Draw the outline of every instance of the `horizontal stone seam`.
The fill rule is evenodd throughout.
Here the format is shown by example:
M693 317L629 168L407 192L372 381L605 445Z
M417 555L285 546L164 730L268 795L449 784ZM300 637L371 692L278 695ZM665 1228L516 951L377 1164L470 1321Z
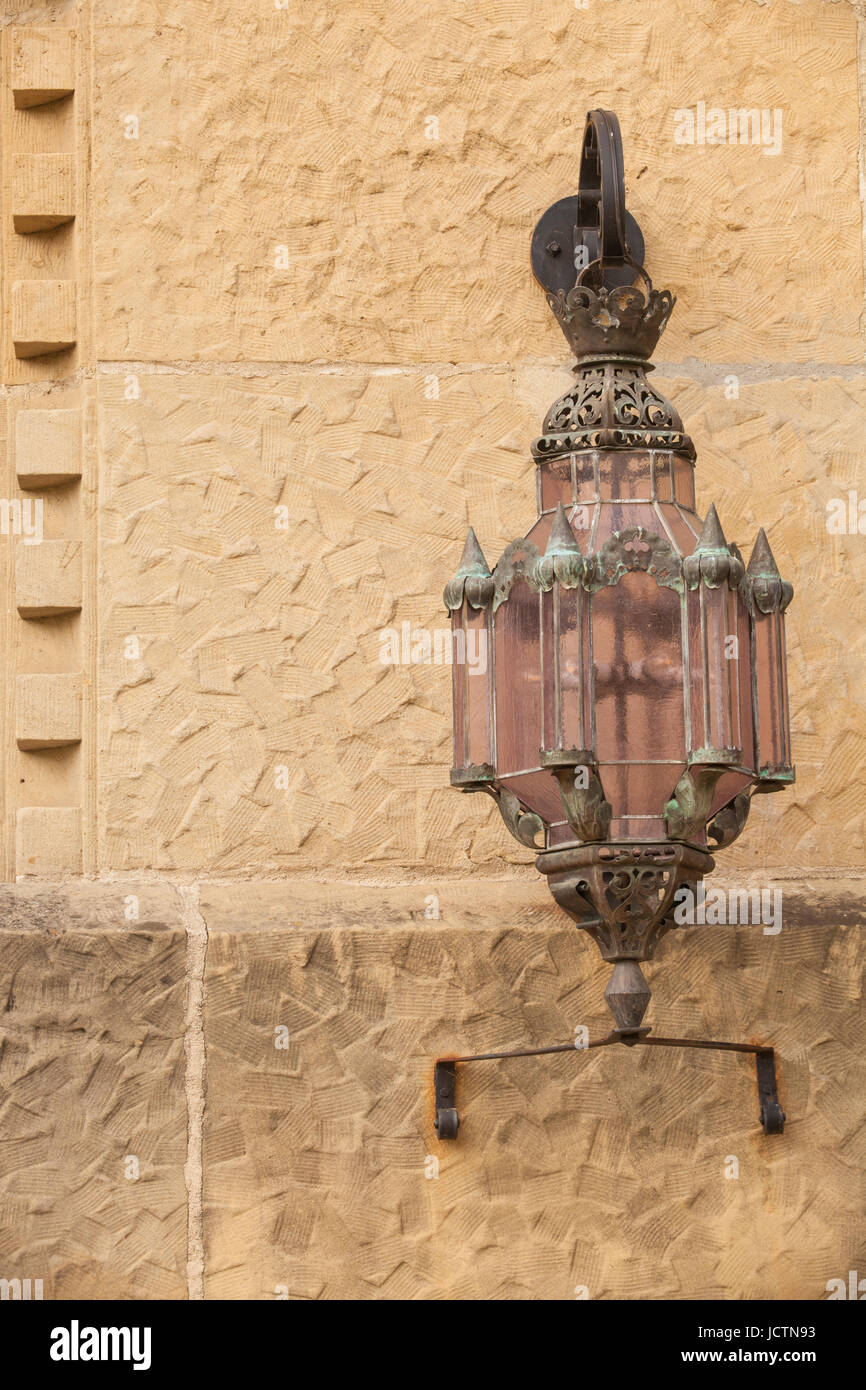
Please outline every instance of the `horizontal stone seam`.
M285 886L295 883L319 884L350 888L410 888L417 884L511 884L537 880L532 862L515 864L511 873L486 873L474 868L465 873L436 872L434 867L398 878L381 875L296 873L274 874L204 874L200 873L176 874L145 870L139 872L87 874L62 878L26 878L19 883L0 883L0 898L4 890L21 892L21 897L76 887L119 887L123 884L163 884L167 887L229 887L233 884L272 884ZM830 884L839 878L866 881L866 868L861 865L767 865L738 869L733 866L719 865L713 873L713 881L761 877L788 878L792 881L817 881Z
M483 872L475 868L461 874L438 872L433 868L399 878L383 875L323 875L314 873L222 875L196 873L172 875L155 871L129 872L122 874L107 871L94 877L81 877L58 881L56 887L67 888L72 884L101 885L105 886L144 883L155 885L217 887L245 884L269 883L285 886L298 883L352 887L399 888L431 883L456 886L467 883L511 885L525 881L540 882L536 877L533 862L514 865L513 872ZM777 865L738 869L722 864L714 872L714 881L731 878L764 877L769 875L794 881L834 881L840 878L866 881L866 868L863 864L806 866ZM27 888L34 893L40 890L49 891L55 884L54 880L28 879L25 884L4 886Z
M98 376L137 375L145 376L176 375L249 378L289 376L330 377L342 379L358 376L416 377L430 375L451 379L483 373L509 375L538 371L569 372L569 362L560 358L523 359L520 363L447 363L425 362L402 364L386 364L366 362L337 362L329 363L246 361L106 362L82 368L66 377L46 382L0 385L0 399L44 398ZM736 375L742 385L782 383L792 380L817 381L836 380L863 381L866 357L863 363L704 363L692 358L681 362L655 361L653 365L662 377L679 377L705 385L722 387L725 376Z

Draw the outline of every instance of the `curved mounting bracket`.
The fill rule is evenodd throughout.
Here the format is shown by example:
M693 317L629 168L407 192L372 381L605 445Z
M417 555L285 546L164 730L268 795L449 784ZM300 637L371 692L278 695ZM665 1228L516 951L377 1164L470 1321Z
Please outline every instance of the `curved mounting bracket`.
M455 1140L461 1124L456 1102L456 1065L473 1062L528 1057L588 1050L616 1044L699 1049L750 1054L755 1057L760 1123L765 1134L781 1134L784 1130L785 1116L778 1098L774 1048L765 1045L649 1036L651 1028L615 1029L605 1037L581 1044L569 1043L543 1047L438 1059L434 1066L435 1124L438 1140Z
M644 240L636 220L626 211L622 142L618 119L613 112L599 109L588 112L584 133L577 195L560 199L543 214L534 231L531 244L531 266L536 279L546 292L571 291L580 275L590 286L612 288L633 284L635 268L643 267Z

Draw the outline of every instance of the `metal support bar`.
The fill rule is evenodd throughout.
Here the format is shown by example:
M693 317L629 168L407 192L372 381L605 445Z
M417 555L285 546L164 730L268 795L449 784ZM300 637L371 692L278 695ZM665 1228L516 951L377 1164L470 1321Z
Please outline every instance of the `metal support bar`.
M634 1031L615 1030L606 1036L589 1042L582 1048L569 1043L539 1048L494 1052L438 1059L434 1067L434 1081L436 1110L435 1125L440 1140L457 1138L460 1121L456 1105L456 1065L473 1062L587 1051L618 1043L630 1047L641 1045L712 1050L753 1054L755 1058L760 1109L760 1121L765 1134L783 1133L785 1117L778 1099L774 1049L763 1045L706 1040L649 1037L650 1028L643 1028Z

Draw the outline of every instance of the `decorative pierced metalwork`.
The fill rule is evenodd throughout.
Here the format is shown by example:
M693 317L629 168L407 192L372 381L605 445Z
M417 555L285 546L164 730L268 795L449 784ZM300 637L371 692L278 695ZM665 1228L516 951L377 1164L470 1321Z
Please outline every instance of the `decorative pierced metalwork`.
M713 869L714 861L707 852L685 844L632 845L619 843L611 843L547 852L539 856L536 867L547 876L550 890L558 904L596 940L604 960L650 960L662 935L678 925L674 917L675 895L684 887L695 890L698 879Z
M571 390L555 402L545 418L542 435L531 445L535 460L550 459L585 448L620 449L642 447L668 449L691 459L695 457L694 447L674 406L646 380L646 372L652 369L649 363L636 361L623 365L609 361L576 367L578 378Z

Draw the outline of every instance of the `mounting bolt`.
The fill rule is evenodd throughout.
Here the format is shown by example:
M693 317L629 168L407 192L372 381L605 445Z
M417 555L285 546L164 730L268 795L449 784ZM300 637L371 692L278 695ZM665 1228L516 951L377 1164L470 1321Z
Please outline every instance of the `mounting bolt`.
M547 244L545 248L546 252L553 257L558 256L561 252L562 248L559 242L554 239Z

